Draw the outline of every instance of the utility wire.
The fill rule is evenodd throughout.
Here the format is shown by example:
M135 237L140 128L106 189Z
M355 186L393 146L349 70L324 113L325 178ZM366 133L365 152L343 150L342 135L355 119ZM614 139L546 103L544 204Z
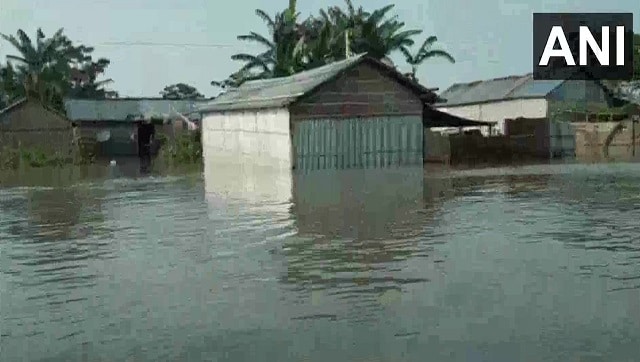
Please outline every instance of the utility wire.
M233 45L217 44L207 44L185 43L165 43L143 42L126 42L105 42L96 44L94 45L107 46L153 46L176 47L192 47L215 48L230 48L237 47Z

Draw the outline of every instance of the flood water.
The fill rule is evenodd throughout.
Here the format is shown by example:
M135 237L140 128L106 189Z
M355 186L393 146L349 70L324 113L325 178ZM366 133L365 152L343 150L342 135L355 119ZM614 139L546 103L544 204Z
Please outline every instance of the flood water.
M561 165L451 172L411 170L342 172L296 176L290 200L248 194L242 199L206 183L202 176L104 177L74 181L74 185L46 187L47 180L0 188L0 361L561 361L638 361L640 350L640 164L613 164L609 165Z

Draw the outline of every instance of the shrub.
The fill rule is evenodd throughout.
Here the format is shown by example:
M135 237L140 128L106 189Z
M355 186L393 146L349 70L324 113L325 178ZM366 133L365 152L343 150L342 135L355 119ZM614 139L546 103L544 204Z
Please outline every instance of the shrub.
M40 149L17 149L5 147L0 152L0 169L17 169L23 166L32 167L34 168L52 166L50 167L59 167L73 162L73 157L65 157L61 152L46 152Z
M175 143L170 144L164 135L163 138L158 137L158 140L161 146L160 154L163 159L171 164L194 164L202 162L202 154L201 133L198 129L198 131L184 133L175 138Z

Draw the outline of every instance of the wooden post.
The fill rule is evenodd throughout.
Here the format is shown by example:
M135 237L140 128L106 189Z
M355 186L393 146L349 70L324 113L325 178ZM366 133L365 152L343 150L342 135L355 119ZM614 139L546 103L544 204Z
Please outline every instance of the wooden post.
M635 158L636 152L636 142L635 131L636 127L635 126L638 121L639 116L638 115L634 115L633 117L632 115L632 136L631 134L632 142L632 156L634 156Z

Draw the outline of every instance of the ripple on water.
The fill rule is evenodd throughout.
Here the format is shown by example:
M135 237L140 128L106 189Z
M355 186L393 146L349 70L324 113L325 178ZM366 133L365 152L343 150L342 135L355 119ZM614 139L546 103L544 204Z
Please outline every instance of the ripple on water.
M640 191L640 171L631 167L614 169L569 166L477 171L424 181L422 192L397 191L372 195L330 186L320 195L317 187L308 187L315 194L286 203L250 202L206 195L201 184L187 185L179 179L120 179L59 190L29 188L0 190L0 273L2 288L2 349L9 359L98 360L182 360L210 358L246 360L250 355L285 361L295 356L313 355L309 360L340 359L347 355L358 361L373 354L416 360L428 355L443 361L466 356L470 345L489 360L570 359L590 349L612 360L630 360L637 356L637 346L624 341L638 340L637 290L640 286L640 249L633 194ZM516 353L505 341L524 348ZM338 345L340 357L331 353Z

